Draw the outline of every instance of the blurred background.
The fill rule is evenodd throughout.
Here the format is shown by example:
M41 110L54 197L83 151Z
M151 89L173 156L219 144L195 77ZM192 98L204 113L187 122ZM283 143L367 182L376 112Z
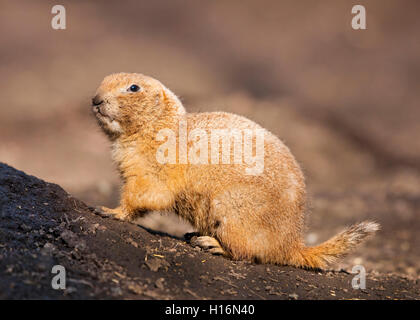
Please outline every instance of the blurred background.
M90 205L114 206L118 203L119 179L110 157L109 145L90 112L90 99L104 76L114 72L140 72L157 78L179 95L188 111L229 111L249 117L276 134L288 145L304 169L309 190L306 242L312 245L327 239L347 225L365 219L374 219L381 223L383 229L378 235L333 268L350 270L354 264L363 264L369 272L392 272L419 279L420 271L420 31L420 2L415 0L321 1L110 1L0 1L0 160L28 173L58 184ZM149 227L179 236L192 228L175 217L155 214L139 222ZM365 5L367 13L367 30L354 31L351 27L351 7L357 4ZM55 30L51 28L52 5L65 5L67 30Z

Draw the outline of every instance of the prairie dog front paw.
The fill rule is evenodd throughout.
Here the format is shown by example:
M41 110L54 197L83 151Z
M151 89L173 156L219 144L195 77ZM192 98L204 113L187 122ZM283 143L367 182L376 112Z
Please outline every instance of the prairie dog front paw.
M119 207L113 209L102 206L99 206L95 208L95 213L96 213L101 216L107 218L112 218L118 220L127 221L131 221L132 219L132 215L126 212Z

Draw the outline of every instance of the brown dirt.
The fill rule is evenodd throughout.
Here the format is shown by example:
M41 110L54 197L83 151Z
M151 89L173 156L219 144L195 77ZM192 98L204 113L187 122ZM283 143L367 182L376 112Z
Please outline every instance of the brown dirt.
M56 184L50 184L0 163L0 299L92 299L96 298L123 299L286 299L419 299L419 282L393 275L368 274L365 290L356 290L351 288L351 280L353 276L343 271L309 271L293 268L231 261L222 257L216 257L192 247L182 240L162 234L157 234L134 224L102 218L94 214L94 210L68 194ZM52 267L58 264L66 268L67 286L65 290L55 290L51 288Z

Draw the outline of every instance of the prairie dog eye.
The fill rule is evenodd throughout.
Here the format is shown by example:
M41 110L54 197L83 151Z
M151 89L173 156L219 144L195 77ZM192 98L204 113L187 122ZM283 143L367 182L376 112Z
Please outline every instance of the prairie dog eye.
M128 91L132 92L136 92L140 90L140 87L138 85L134 84L132 84L128 89Z

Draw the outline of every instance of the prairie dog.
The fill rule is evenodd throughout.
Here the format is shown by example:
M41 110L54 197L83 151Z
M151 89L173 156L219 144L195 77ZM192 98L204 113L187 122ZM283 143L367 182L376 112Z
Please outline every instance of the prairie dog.
M197 244L215 254L222 254L233 259L245 259L259 262L310 268L322 268L348 252L368 236L379 229L379 224L367 221L354 225L325 242L315 247L305 247L303 240L303 223L305 204L305 184L302 172L290 151L278 138L252 121L241 116L222 112L202 113L187 113L179 99L159 81L141 74L129 73L119 73L106 76L92 100L93 111L101 127L112 142L112 156L117 165L123 181L120 205L114 209L102 208L102 212L123 220L130 220L151 210L172 210L190 222L198 231L200 235L196 240ZM182 161L180 145L182 138L180 127L183 122L186 126L187 137L196 129L209 134L215 129L231 129L263 132L264 168L257 174L246 174L247 164L236 161L229 155L227 163L221 163L223 150L218 149L220 163L194 163ZM177 146L176 163L161 163L158 156L164 142L159 136L164 129L176 133L174 142ZM243 148L246 142L244 137L239 144ZM251 149L254 154L259 147L255 145ZM187 150L194 143L188 140ZM254 137L251 142L256 143L258 138ZM210 151L205 157L210 158Z

